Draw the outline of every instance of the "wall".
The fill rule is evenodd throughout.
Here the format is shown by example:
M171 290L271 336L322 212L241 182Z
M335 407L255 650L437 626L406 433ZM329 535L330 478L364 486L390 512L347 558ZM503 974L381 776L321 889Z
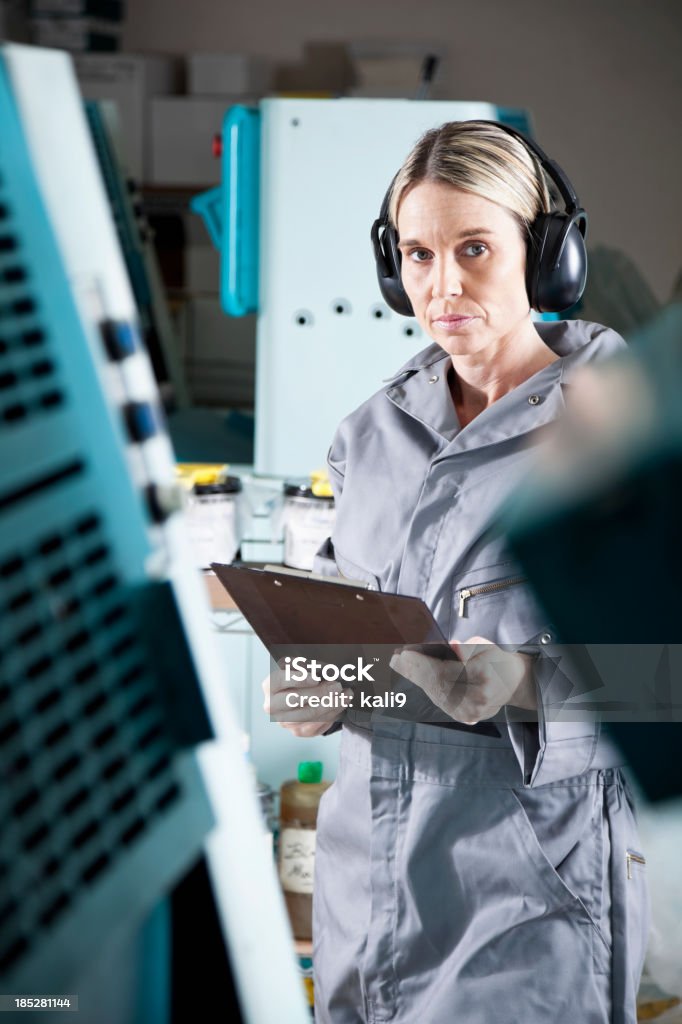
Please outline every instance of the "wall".
M501 105L527 107L533 112L538 140L569 173L590 216L590 243L607 243L628 253L664 302L682 265L677 184L682 163L682 134L679 129L682 94L682 5L676 0L575 0L571 5L533 0L477 0L476 4L452 0L341 0L249 0L248 4L210 0L131 0L124 41L127 49L176 52L225 50L268 55L285 64L300 61L304 41L328 42L366 39L403 41L442 40L450 52L434 89L433 98L488 100Z

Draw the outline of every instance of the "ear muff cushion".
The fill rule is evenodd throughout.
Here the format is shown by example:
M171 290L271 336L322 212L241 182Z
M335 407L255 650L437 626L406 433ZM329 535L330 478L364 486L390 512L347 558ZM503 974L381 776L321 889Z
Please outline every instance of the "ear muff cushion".
M403 287L401 279L401 257L397 242L397 235L395 230L389 223L386 227L381 239L381 246L386 265L390 272L388 277L383 276L378 268L378 281L383 297L390 308L401 315L408 316L413 316L414 312L410 301Z
M587 272L587 255L583 236L578 225L571 216L563 213L541 214L532 225L528 248L526 280L530 306L540 312L561 312L578 302L584 291Z

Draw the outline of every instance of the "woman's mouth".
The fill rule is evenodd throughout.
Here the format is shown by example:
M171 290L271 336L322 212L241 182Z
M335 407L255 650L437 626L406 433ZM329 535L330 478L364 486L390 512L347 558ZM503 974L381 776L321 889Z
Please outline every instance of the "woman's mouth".
M439 328L447 330L454 330L462 327L476 319L474 316L462 315L444 315L438 317L432 321L433 326Z

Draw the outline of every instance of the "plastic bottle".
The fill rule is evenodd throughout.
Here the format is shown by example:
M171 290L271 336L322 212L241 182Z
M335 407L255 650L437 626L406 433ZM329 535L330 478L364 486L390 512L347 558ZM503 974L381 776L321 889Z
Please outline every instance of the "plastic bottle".
M279 871L294 937L298 939L310 939L312 935L312 902L317 813L321 796L332 783L322 781L323 763L319 762L301 762L298 766L298 779L285 782L281 787L280 798Z

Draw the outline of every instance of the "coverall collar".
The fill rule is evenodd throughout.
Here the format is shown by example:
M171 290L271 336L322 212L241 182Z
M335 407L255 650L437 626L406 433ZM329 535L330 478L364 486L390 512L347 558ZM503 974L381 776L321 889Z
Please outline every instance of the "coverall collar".
M464 429L460 426L447 383L447 375L450 364L449 356L435 343L418 353L387 381L386 395L392 403L436 433L442 440L443 453L451 454L501 442L537 429L554 420L563 412L565 405L561 387L566 369L573 361L572 356L593 339L585 336L585 324L577 321L538 322L534 325L545 343L560 357L482 411Z

